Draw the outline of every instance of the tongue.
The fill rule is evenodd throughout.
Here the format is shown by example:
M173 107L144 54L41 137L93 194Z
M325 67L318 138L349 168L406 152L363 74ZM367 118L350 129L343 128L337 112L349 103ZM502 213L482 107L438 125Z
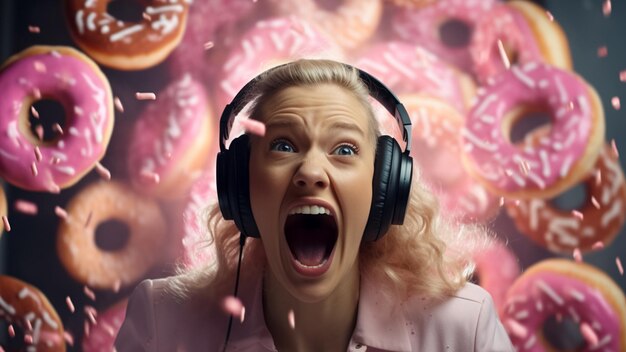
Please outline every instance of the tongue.
M308 266L315 266L321 264L325 258L326 247L324 242L320 240L319 236L312 234L298 234L295 241L293 241L292 251L297 260L301 263Z

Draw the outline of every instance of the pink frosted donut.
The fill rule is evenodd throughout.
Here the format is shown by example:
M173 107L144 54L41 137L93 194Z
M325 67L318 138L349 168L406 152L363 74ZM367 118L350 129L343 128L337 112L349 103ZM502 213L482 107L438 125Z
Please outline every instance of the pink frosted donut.
M463 128L464 118L456 109L438 99L426 96L412 95L400 97L413 123L412 135L413 133L412 145L415 163L424 181L435 194L437 194L446 215L464 222L483 222L495 216L499 210L499 200L466 172L460 160L461 144L460 132Z
M197 180L191 188L183 214L183 234L182 243L183 247L182 262L186 267L193 268L204 266L212 262L214 258L213 245L208 245L208 241L211 237L207 227L207 212L210 204L217 202L216 178L215 169L215 162L209 164L209 166Z
M133 186L140 192L167 199L180 198L184 195L206 163L215 143L214 132L216 123L212 116L212 109L203 86L194 80L188 74L169 84L141 114L135 123L129 146L128 167Z
M520 268L517 257L501 240L493 239L489 246L472 254L472 259L475 265L475 273L478 277L479 285L489 292L500 315L502 314L504 306L506 293L511 286L520 274Z
M469 172L484 183L493 193L505 195L514 199L545 198L556 195L574 185L590 170L598 156L603 143L605 126L602 104L595 90L576 74L553 67L543 63L530 62L521 66L514 66L496 78L495 82L486 88L469 114L462 134L464 139L464 162ZM552 121L550 133L535 144L516 145L511 143L510 134L513 125L531 111L546 112Z
M121 70L138 70L152 67L165 59L178 44L183 37L190 0L144 0L137 3L145 6L142 16L138 21L122 21L109 14L108 5L114 0L64 0L66 14L71 35L78 46L100 63Z
M626 347L626 299L620 288L603 272L587 264L561 259L550 259L539 262L527 269L515 282L507 293L504 311L501 319L517 351L539 352L555 350L553 346L547 345L542 333L544 322L551 317L558 316L570 318L579 326L588 343L575 350L584 352L597 351L624 351Z
M82 351L87 352L105 352L114 351L114 341L125 318L127 303L128 305L128 299L124 299L100 313L96 317L97 324L93 325L88 335L85 335L82 341Z
M354 49L359 47L372 37L378 28L383 12L383 5L382 0L370 0L366 1L358 0L345 0L337 1L338 5L334 8L330 10L325 9L317 4L317 0L273 0L273 4L281 15L293 15L306 20L341 46L346 49Z
M477 22L486 15L496 2L492 0L440 0L431 5L420 9L412 9L400 8L393 14L392 27L394 33L402 39L412 43L421 45L444 60L452 63L465 71L470 72L472 68L472 62L469 50Z
M571 70L572 65L568 41L560 26L554 21L549 20L543 9L529 1L511 1L496 6L477 23L473 40L470 50L474 66L474 73L479 81L484 82L507 69L500 52L498 41L500 40L510 64L523 64L530 61L542 61L564 69ZM536 31L532 28L537 28L541 31Z
M513 219L518 230L540 245L556 253L570 254L577 248L582 251L590 251L595 243L600 242L607 246L612 242L622 228L626 219L626 184L618 158L613 152L610 146L605 145L592 170L582 182L586 185L587 194L583 205L575 212L558 209L548 200L538 198L506 203L506 210Z
M0 136L0 176L13 185L27 190L57 192L61 189L72 186L91 170L104 155L113 129L113 100L108 80L93 61L74 49L67 47L33 46L9 58L0 71L0 90L4 96L0 100ZM66 116L63 134L52 141L41 141L30 131L29 112L31 104L43 98L56 100L64 107Z
M245 0L212 0L210 1L195 1L191 3L184 35L180 43L168 58L168 62L173 77L179 77L186 73L193 73L196 78L211 79L215 74L216 69L220 65L215 65L215 61L211 60L215 51L221 52L225 51L223 37L217 32L228 26L234 26L257 6L253 1ZM214 45L213 49L207 45Z
M341 59L342 55L339 48L327 40L307 23L294 17L288 17L263 20L258 22L240 38L238 46L234 47L223 66L220 74L219 85L216 89L218 106L221 110L247 82L263 71L277 65L301 58L318 58Z
M469 109L471 101L475 94L475 87L471 78L438 58L434 55L420 46L398 41L377 43L368 49L354 61L356 66L377 77L384 78L385 84L397 94L414 94L429 95L447 102L459 111L464 112Z

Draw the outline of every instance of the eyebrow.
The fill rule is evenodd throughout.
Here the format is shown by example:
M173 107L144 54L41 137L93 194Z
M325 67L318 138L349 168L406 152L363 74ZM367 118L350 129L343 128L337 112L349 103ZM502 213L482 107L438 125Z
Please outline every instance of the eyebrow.
M359 134L365 138L365 132L357 125L353 123L344 121L337 121L332 123L325 128L332 129L341 129L355 132ZM267 123L266 126L267 129L272 128L291 128L296 125L300 125L301 124L292 120L281 119L277 119L279 120L274 120Z

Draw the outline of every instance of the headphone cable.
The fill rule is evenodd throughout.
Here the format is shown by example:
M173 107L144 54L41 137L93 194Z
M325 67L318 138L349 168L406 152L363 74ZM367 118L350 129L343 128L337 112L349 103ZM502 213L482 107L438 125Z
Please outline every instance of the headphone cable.
M247 237L240 232L239 246L240 244L239 252L239 256L236 275L236 280L234 290L234 297L237 298L239 283L241 265L243 252L243 248L245 244ZM233 320L233 316L234 315L230 314L223 350L225 352L229 339Z

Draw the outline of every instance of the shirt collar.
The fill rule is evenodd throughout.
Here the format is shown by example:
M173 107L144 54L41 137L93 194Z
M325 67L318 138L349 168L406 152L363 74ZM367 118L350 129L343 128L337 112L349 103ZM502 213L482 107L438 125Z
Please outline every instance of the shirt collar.
M362 277L360 287L359 303L356 326L351 339L351 344L359 344L385 351L402 352L411 352L411 346L409 332L401 303L388 298L382 294L376 283ZM268 351L276 351L273 339L265 323L262 302L262 274L255 278L251 278L241 285L241 291L240 298L245 308L245 318L243 323L234 320L230 339L227 350L245 350L250 349L257 350L261 345Z

